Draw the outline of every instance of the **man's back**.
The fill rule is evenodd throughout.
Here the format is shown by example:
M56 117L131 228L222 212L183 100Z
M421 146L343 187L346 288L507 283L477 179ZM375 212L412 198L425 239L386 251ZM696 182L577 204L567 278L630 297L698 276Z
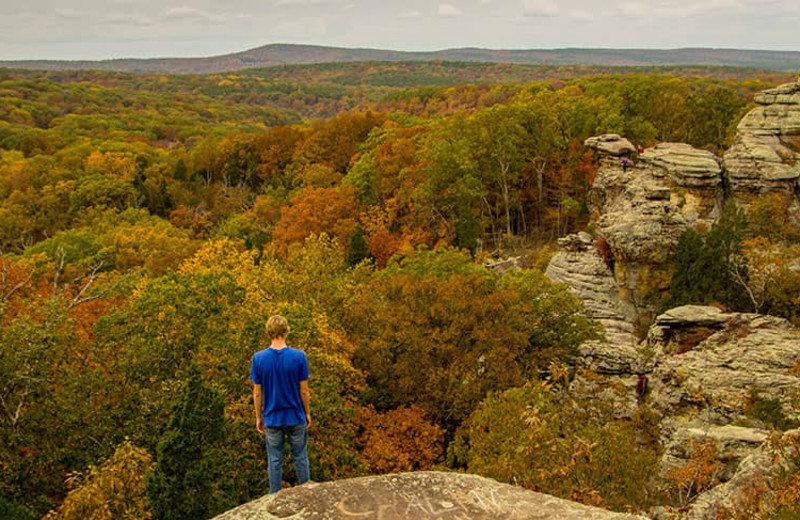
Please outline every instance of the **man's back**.
M266 427L291 426L306 423L306 417L300 393L299 383L308 379L308 365L306 355L301 351L287 346L279 349L271 347L258 352L253 356L250 376L252 381L262 387L264 399L263 418Z

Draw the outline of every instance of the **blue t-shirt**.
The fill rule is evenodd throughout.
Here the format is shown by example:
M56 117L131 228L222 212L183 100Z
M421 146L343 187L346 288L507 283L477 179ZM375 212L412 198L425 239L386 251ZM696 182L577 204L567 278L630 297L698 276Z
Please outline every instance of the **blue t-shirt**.
M285 347L280 349L268 348L258 352L252 357L250 378L254 384L259 384L262 388L264 405L263 414L265 427L295 426L306 423L305 411L302 402L299 389L299 382L308 380L309 374L308 364L306 356L302 351L289 347Z

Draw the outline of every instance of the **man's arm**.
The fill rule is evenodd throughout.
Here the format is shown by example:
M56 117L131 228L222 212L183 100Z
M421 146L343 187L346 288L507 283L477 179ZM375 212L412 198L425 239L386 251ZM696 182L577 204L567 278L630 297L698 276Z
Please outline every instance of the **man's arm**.
M299 382L299 386L300 394L305 413L307 426L311 426L310 398L310 392L307 379Z
M265 432L263 416L263 397L262 386L259 384L254 384L253 391L253 398L256 420L256 428L260 434L265 435Z

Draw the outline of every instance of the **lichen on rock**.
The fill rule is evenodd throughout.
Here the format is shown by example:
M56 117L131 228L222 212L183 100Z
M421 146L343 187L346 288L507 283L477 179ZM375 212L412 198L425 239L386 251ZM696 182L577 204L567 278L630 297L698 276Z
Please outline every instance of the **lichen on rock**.
M284 490L274 495L269 495L220 515L214 520L266 520L282 518L301 520L344 520L356 518L367 520L532 520L557 518L575 520L645 520L640 516L612 512L516 487L479 476L454 473L428 472L416 472L360 478L306 485Z

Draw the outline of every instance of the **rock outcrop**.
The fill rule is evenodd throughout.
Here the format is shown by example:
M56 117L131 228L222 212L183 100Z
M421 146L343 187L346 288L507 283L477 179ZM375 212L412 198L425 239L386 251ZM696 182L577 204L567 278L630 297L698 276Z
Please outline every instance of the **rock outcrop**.
M581 346L576 361L578 368L570 391L612 404L619 417L632 417L644 404L660 416L661 441L665 449L661 467L662 477L687 464L697 443L711 443L720 465L714 483L721 484L699 498L686 519L710 519L758 471L764 474L768 466L763 447L769 429L781 420L784 428L800 419L800 330L781 318L754 314L725 312L713 307L691 306L675 308L656 317L649 297L667 290L671 275L668 261L685 229L712 226L729 200L746 209L761 194L779 194L790 207L790 216L800 220L800 84L793 83L759 93L754 100L759 104L740 121L733 146L720 158L709 152L678 143L662 143L637 154L630 142L614 134L586 140L585 145L597 151L600 166L587 201L594 235L578 234L559 240L561 250L552 260L546 273L551 279L567 284L606 330L606 341L591 341Z
M357 518L365 520L461 520L530 520L543 519L588 520L644 520L644 517L607 511L504 484L480 476L452 473L418 472L353 479L301 486L284 490L274 495L268 495L218 516L215 520L264 520L286 518L301 520L343 520Z
M581 299L592 317L602 324L609 341L618 344L630 344L636 342L634 324L637 314L636 309L621 300L619 287L608 264L597 252L593 239L588 233L581 233L559 240L560 252L552 259L545 273L553 281L564 283Z
M753 391L761 398L775 400L780 403L787 417L799 417L800 411L793 407L792 396L800 387L800 331L785 320L776 317L741 313L725 313L714 307L686 306L671 310L658 317L645 342L646 348L654 358L650 381L650 401L655 409L668 416L696 416L700 414L711 424L724 425L745 419L745 409Z
M701 221L710 223L721 211L723 196L722 168L713 154L684 144L664 143L644 151L630 167L624 168L616 159L608 160L609 155L628 148L607 136L601 136L598 141L591 139L585 143L601 153L601 165L589 195L589 209L596 228L595 234L607 244L609 257L604 258L590 247L574 247L587 240L570 236L561 243L564 254L555 256L547 273L552 279L565 283L582 299L592 315L606 327L606 332L612 336L646 331L653 318L653 310L649 296L663 292L668 286L670 274L666 261L675 250L681 234L689 227ZM599 284L596 289L588 288L594 283Z
M798 469L789 467L791 458L785 450L778 450L765 443L753 450L739 465L734 476L726 482L703 493L696 498L687 513L681 515L680 520L714 520L719 518L718 513L723 510L736 511L740 508L740 502L742 498L747 496L748 492L764 484L766 479L775 474L781 469ZM783 439L800 436L800 429L786 432L782 435Z
M798 184L800 177L800 83L791 83L762 92L754 97L759 106L748 113L739 123L734 144L723 156L732 198L746 206L756 195L772 192L783 193L797 208Z
M617 134L605 134L600 136L592 137L586 140L584 144L588 147L600 152L617 157L628 156L636 152L636 149L630 141Z
M569 284L599 321L612 327L605 329L613 336L632 327L641 336L654 318L650 297L665 292L671 277L666 259L674 252L681 234L689 227L710 226L720 215L727 198L746 208L759 194L778 193L784 196L792 214L800 221L800 84L792 83L762 92L754 98L760 106L749 112L740 122L734 144L720 159L710 152L679 143L661 143L638 154L631 143L619 135L609 134L587 139L584 144L598 152L600 166L588 198L589 213L595 229L594 236L603 239L610 249L612 261L602 260L613 269L613 283L601 271L602 264L592 258L590 250L581 251L567 250L567 256L558 255L553 259L554 267L547 272L556 280ZM585 278L594 269L603 288L597 291L587 291ZM615 283L619 295L609 294L608 288ZM609 306L617 312L609 318ZM628 324L621 324L618 315Z
M667 476L671 470L685 466L693 455L694 447L708 443L713 445L716 452L716 458L721 462L714 484L731 480L738 470L741 462L762 446L768 438L768 431L731 425L719 426L708 426L696 421L677 426L671 434L662 459L661 470L661 476Z
M576 361L579 368L592 371L588 377L579 370L569 389L584 399L597 399L613 405L617 417L633 417L643 404L660 416L661 443L664 447L660 473L664 478L674 469L685 467L693 456L694 446L712 444L715 459L720 463L712 484L718 485L694 505L690 515L665 515L658 518L713 520L721 504L729 504L756 469L765 477L766 469L775 467L762 456L769 429L775 426L768 421L779 416L789 423L800 419L800 330L783 319L756 314L724 312L715 307L689 305L669 310L656 318L645 339L638 345L590 341L581 346ZM772 418L747 413L756 402L769 403Z

